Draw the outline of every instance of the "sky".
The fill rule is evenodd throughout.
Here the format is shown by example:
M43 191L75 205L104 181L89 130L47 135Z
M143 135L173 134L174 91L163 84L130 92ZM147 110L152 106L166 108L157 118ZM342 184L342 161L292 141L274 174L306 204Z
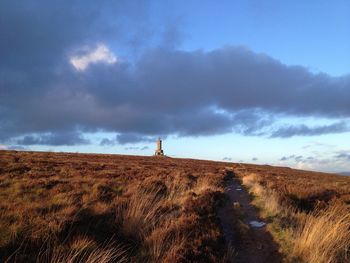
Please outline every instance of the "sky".
M156 138L162 137L165 153L169 156L223 161L290 166L295 168L331 172L350 172L350 3L346 1L262 1L258 0L232 1L140 1L128 0L110 1L75 0L49 1L1 0L0 8L0 149L110 153L149 155L154 154Z

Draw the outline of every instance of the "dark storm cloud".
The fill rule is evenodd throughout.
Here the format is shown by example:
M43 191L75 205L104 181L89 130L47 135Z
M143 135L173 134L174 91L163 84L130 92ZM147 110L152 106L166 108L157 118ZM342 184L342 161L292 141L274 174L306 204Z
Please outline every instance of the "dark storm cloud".
M156 141L156 138L154 137L138 135L139 134L120 134L116 136L116 141L120 144L134 143L143 142L152 142Z
M288 156L282 156L284 157L280 158L280 161L290 161L306 163L313 162L315 161L315 157L310 156L306 157L305 157L301 155L292 155Z
M0 76L2 93L0 99L1 105L12 106L16 103L24 103L23 107L29 106L35 96L41 96L49 88L58 84L64 78L67 68L67 58L71 52L82 45L110 39L115 38L126 41L131 37L122 33L126 29L118 25L131 16L135 21L138 14L132 5L132 1L93 1L89 0L59 1L29 1L21 0L17 1L3 0L0 4ZM136 32L140 31L137 26L137 21L131 25ZM107 22L112 17L120 23Z
M101 140L100 143L101 146L112 146L116 145L116 140L105 138Z
M328 144L317 142L311 142L311 143L302 147L302 149L307 149L317 147L326 148L331 149L336 147L336 145Z
M161 40L158 47L148 48L155 30L150 24L147 14L147 2L129 1L15 1L4 0L0 5L0 142L16 141L26 145L34 144L71 145L74 138L79 143L87 143L79 133L104 131L118 134L117 138L100 141L102 145L124 144L152 140L158 136L174 135L183 136L206 136L233 132L248 135L286 138L297 135L308 136L344 132L348 130L346 119L350 117L350 76L336 78L323 74L314 74L299 66L287 66L267 55L255 53L244 47L224 47L208 52L200 51L180 51L172 44L180 42L178 29L171 24L160 30ZM113 64L96 63L87 67L85 71L78 71L69 62L70 56L80 54L83 47L93 47L102 42L112 50L126 50L130 53L138 48L136 60L119 59ZM319 117L333 119L337 124L314 127L304 125L274 128L276 118L290 117Z
M38 135L27 135L20 139L16 140L16 144L23 145L51 145L55 146L62 145L79 145L91 143L87 139L83 138L81 134L72 132L61 132L59 133L52 134Z
M132 147L126 147L123 149L128 150L139 150L143 151L149 149L149 147L147 146L140 147L136 147L130 146Z
M334 157L334 158L340 160L338 159L343 160L350 161L350 152L345 152L344 151L337 153Z
M272 138L280 137L281 138L287 138L295 136L314 136L326 134L341 133L347 132L350 131L350 130L349 126L345 123L343 122L339 122L334 124L321 126L311 127L304 125L291 126L279 128L279 129L273 132L270 136Z
M305 157L301 155L291 155L289 156L282 156L284 157L280 158L280 161L289 161L302 162L306 162L311 161L315 158L311 157Z
M112 146L117 144L121 144L122 145L131 143L148 142L154 142L156 141L156 137L140 135L141 134L129 133L122 133L124 134L120 134L116 135L114 139L105 138L101 140L100 145L103 146Z

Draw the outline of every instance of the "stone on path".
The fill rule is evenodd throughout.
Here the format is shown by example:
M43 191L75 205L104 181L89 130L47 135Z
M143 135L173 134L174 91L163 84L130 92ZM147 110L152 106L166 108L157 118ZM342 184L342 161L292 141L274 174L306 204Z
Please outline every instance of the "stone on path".
M260 228L266 225L266 223L261 221L257 221L253 220L254 221L250 221L249 223L252 227L259 228Z

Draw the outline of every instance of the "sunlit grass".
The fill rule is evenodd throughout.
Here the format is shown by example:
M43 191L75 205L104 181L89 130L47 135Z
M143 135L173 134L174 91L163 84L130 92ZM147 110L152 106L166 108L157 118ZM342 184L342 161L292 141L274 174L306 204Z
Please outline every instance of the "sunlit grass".
M304 204L305 207L311 207L311 210L307 211L302 210L297 206L293 208L294 200L288 201L288 195L294 196L292 192L285 192L285 188L278 192L278 188L267 188L267 184L274 185L273 177L270 177L268 183L264 178L255 173L244 173L241 178L243 183L254 197L254 204L260 208L262 217L272 221L268 228L277 242L281 245L281 249L290 261L317 263L345 262L350 260L350 206L341 200L329 202L328 204L320 202L314 209L311 205ZM296 191L295 195L310 196L321 191L311 188L304 188L299 190L292 187L290 188ZM301 178L296 184L301 184ZM338 186L343 184L331 184ZM309 202L315 202L312 198ZM328 186L329 181L325 181Z

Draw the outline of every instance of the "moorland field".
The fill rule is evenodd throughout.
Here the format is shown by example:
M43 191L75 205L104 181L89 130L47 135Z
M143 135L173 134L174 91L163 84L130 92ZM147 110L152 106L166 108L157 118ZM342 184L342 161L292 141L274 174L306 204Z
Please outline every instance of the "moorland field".
M0 262L234 262L242 246L249 238L249 225L246 221L244 212L239 204L231 205L230 214L232 228L236 236L234 242L230 243L219 215L225 205L231 202L227 196L227 183L234 178L241 183L244 191L249 192L251 205L257 208L261 219L267 222L267 227L262 230L270 233L277 247L278 261L295 262L345 262L350 259L350 177L296 170L288 168L163 157L150 157L115 155L35 152L0 151Z

